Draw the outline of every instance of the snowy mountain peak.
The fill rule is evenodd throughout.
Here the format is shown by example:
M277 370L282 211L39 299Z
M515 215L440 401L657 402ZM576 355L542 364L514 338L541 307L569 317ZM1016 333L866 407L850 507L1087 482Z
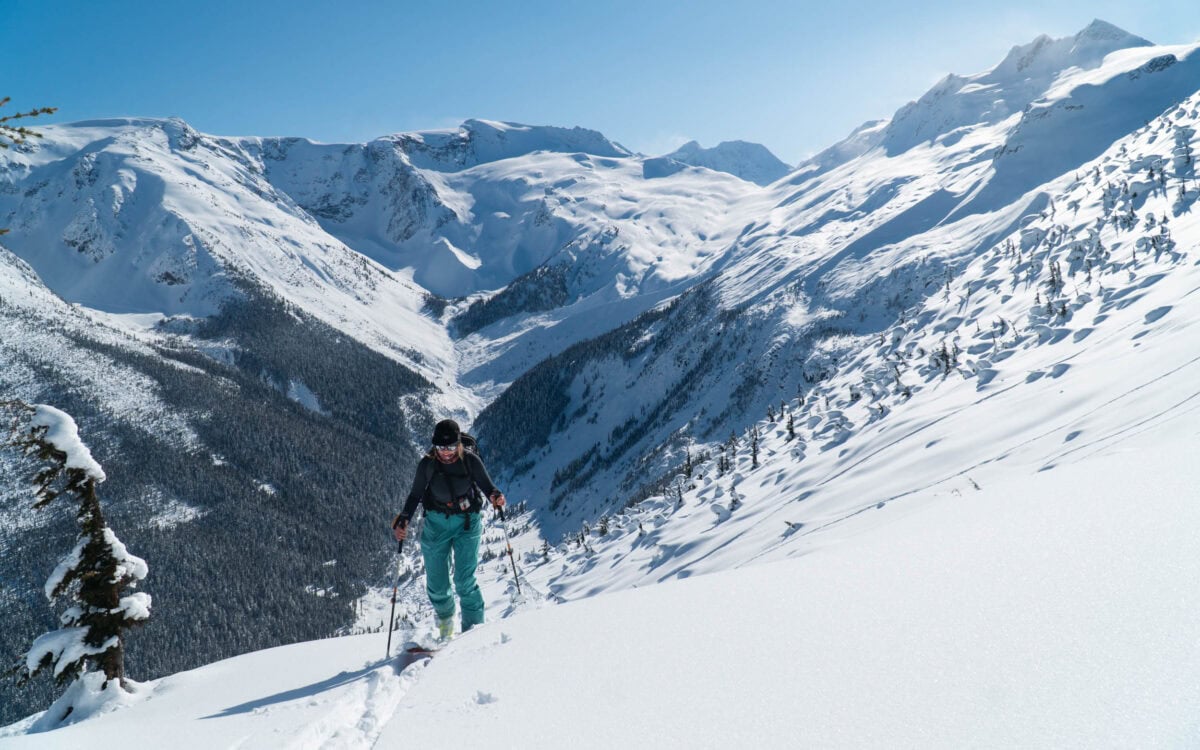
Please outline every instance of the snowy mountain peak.
M728 173L750 182L765 186L789 173L792 169L779 159L763 145L739 140L722 142L712 148L704 148L693 139L665 157L682 163Z
M458 129L395 134L388 138L405 152L416 167L438 171L457 171L479 165L527 155L537 152L582 153L598 156L619 158L633 155L629 150L611 141L597 131L579 127L537 126L469 118Z
M952 136L956 142L967 127L996 125L1021 112L1040 99L1061 79L1071 74L1100 68L1109 54L1122 50L1152 46L1151 42L1101 20L1095 20L1077 34L1056 39L1044 34L1023 45L1014 46L1000 63L991 69L972 75L947 74L919 98L903 106L885 124L866 123L845 139L802 164L803 174L809 176L832 169L879 146L884 147L888 156L895 156L922 144L932 144L944 136Z
M1122 47L1139 46L1146 46L1152 44L1147 40L1132 34L1112 24L1100 19L1095 19L1075 36L1077 43L1088 40L1099 40L1118 41L1122 42Z
M993 77L1016 75L1055 75L1071 67L1090 69L1098 66L1108 54L1123 49L1153 45L1147 40L1129 33L1111 24L1097 19L1075 35L1056 39L1043 34L1026 44L1014 46L1002 62L992 71Z

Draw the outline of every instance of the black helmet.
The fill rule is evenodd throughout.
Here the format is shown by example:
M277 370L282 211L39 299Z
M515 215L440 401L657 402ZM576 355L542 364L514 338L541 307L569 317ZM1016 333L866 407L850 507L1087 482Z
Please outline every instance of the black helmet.
M432 440L432 444L436 446L449 446L456 445L460 440L460 428L456 421L446 419L437 423L434 430Z

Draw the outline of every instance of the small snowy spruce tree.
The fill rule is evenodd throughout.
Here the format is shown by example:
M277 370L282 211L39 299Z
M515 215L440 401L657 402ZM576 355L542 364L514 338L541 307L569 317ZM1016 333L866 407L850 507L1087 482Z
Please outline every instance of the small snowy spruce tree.
M145 561L131 554L105 522L95 487L107 477L79 437L77 426L69 415L45 404L33 406L19 402L0 402L0 409L10 421L9 443L37 459L42 466L34 478L35 509L41 509L61 497L75 501L80 531L75 547L63 558L45 583L44 592L49 600L66 600L70 604L59 618L63 627L37 637L18 671L23 682L49 669L60 685L74 681L39 723L48 729L67 720L78 707L87 707L86 714L132 687L124 672L124 631L149 619L151 599L145 592L123 594L148 575Z

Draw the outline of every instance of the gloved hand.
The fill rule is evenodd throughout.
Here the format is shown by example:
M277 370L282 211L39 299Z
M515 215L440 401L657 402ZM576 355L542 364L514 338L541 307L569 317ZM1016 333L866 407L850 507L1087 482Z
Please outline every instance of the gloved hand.
M491 501L494 507L498 509L504 507L506 503L506 499L503 493L496 489L490 496Z
M396 516L392 525L394 535L397 541L402 541L406 538L407 532L407 526L409 521L408 517L401 513Z

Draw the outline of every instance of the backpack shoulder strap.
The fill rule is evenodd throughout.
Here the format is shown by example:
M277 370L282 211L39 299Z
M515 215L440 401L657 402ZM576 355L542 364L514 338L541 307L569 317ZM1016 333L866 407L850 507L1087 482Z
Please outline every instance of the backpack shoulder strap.
M422 501L428 492L434 478L441 468L440 462L433 458L426 457L425 478L426 478L425 485L422 495Z
M471 484L472 493L481 506L483 502L483 492L476 481L470 465L471 460L481 461L478 454L470 450L464 450L464 455L462 459L464 467Z

